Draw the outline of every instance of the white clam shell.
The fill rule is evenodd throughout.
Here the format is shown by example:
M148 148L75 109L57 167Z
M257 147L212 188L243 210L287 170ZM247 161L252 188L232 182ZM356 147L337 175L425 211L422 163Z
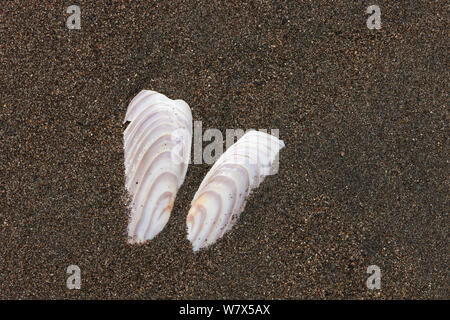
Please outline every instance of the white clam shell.
M266 176L272 174L271 168L280 150L284 147L284 143L274 136L258 131L249 131L243 136L220 157L206 175L193 199L187 218L188 238L195 251L213 244L227 232L231 229L245 206L246 200L251 191L259 186Z
M162 230L168 221L178 189L182 185L187 169L190 156L192 136L192 118L191 111L187 103L181 100L172 100L162 94L148 90L142 90L129 104L124 122L131 121L124 132L124 147L126 187L132 199L130 220L128 227L128 238L130 243L140 243L153 238Z

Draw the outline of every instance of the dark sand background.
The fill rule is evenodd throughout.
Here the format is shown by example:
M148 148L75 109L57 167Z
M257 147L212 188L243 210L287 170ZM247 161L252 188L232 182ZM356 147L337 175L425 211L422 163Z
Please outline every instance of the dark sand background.
M151 1L16 1L3 1L0 10L0 136L0 298L140 299L253 298L280 299L389 298L449 298L449 221L448 86L449 70L448 5L443 1L296 1L170 1L158 5ZM209 249L194 255L186 238L185 219L192 197L210 166L191 164L168 224L159 236L141 247L126 244L127 217L122 146L122 121L129 101L142 89L152 89L189 103L195 120L203 121L203 128L278 128L286 146L281 155L279 175L269 177L252 197L234 230ZM74 3L82 7L82 30L67 30L65 9ZM382 12L382 30L367 30L365 7L378 3ZM73 263L82 268L82 290L66 290L66 268ZM366 289L367 267L374 263L382 268L382 291Z

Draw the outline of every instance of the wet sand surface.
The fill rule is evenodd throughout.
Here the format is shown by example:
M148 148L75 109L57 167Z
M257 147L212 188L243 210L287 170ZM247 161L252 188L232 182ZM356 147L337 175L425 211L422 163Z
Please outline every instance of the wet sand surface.
M444 1L337 1L335 5L327 1L168 1L157 5L155 1L39 1L11 1L2 3L0 47L0 299L28 298L111 299L214 299L231 298L254 299L357 299L448 298L449 201L448 94L449 63L448 22L449 10ZM279 174L269 177L252 196L234 229L209 249L194 254L186 237L185 221L191 200L210 165L191 165L166 228L154 240L138 247L126 243L127 214L123 160L122 123L128 103L142 89L156 90L174 99L184 99L191 107L194 120L203 122L203 129L277 128L287 147L281 151ZM366 7L372 4L381 6L382 29L370 31L366 26ZM66 267L78 264L82 275L82 290L66 289ZM365 283L369 264L381 267L381 290L368 290ZM74 3L81 7L81 30L68 30L66 8Z

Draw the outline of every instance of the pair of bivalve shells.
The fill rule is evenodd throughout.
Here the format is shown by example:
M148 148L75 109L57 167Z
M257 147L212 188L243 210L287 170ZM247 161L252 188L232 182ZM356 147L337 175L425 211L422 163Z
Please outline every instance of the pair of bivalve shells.
M130 122L124 132L124 148L126 187L132 200L130 220L128 227L128 238L130 243L142 243L155 237L168 222L178 189L183 183L189 163L192 137L192 115L188 104L182 100L173 100L155 91L143 90L129 103L124 122ZM206 175L194 197L187 218L188 239L191 243L194 251L211 245L230 230L244 208L248 195L259 186L266 176L272 173L271 169L279 152L284 146L284 142L269 134L252 130L245 134L223 154L218 159Z

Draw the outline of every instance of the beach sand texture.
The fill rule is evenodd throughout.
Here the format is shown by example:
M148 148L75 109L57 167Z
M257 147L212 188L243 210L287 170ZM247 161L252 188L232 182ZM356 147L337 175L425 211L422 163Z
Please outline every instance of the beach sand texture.
M55 3L50 0L26 2L14 0L2 3L0 46L0 293L2 299L28 298L107 299L337 299L448 298L449 195L448 108L449 76L448 7L445 2L375 1L381 7L382 29L370 31L366 25L368 1L263 1L150 1L84 1ZM173 99L184 99L191 107L194 121L202 121L203 129L277 128L286 146L281 152L279 174L268 177L250 198L235 228L210 248L194 254L186 237L186 218L193 196L211 165L190 165L166 228L153 240L141 246L130 246L126 240L127 216L123 151L123 120L129 101L142 89L156 90ZM82 275L82 290L66 289L66 267L78 264ZM367 290L367 266L378 265L382 273L382 290ZM81 7L81 30L68 30L66 8L74 3Z

